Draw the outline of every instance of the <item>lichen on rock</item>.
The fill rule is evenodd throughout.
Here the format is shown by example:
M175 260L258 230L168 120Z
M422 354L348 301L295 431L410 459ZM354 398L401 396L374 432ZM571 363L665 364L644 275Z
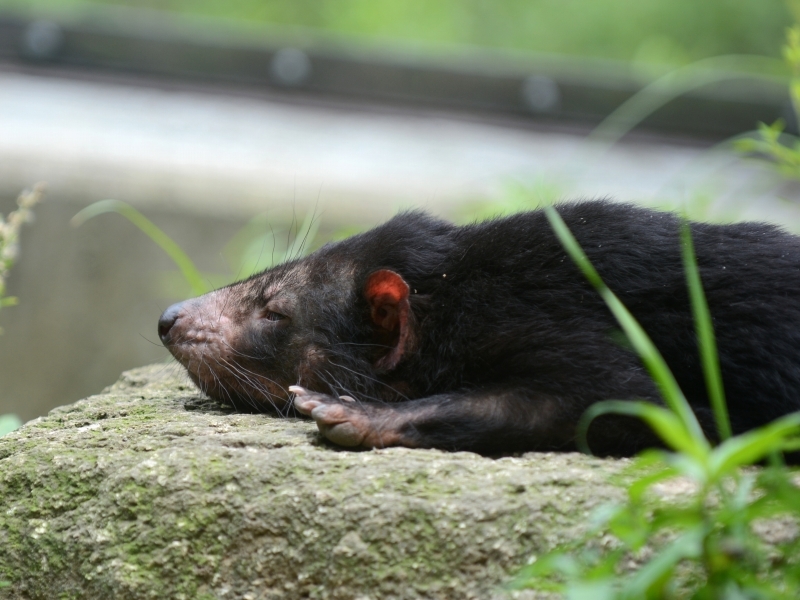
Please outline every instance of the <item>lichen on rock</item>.
M536 453L488 459L474 454L398 448L358 452L340 450L322 441L310 421L236 412L203 397L175 368L157 365L127 372L103 393L55 410L0 439L0 579L12 582L0 595L12 599L140 598L273 600L299 598L338 599L485 598L505 596L500 587L522 564L559 543L575 539L586 529L591 511L603 503L623 499L624 491L609 481L626 463L571 454Z

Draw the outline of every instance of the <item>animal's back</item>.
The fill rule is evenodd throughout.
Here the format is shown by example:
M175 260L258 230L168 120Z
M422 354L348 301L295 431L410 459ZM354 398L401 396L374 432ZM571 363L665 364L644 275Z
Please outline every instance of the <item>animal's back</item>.
M431 374L447 385L478 385L491 378L533 378L553 392L593 395L597 392L654 398L655 389L647 383L620 390L618 379L627 377L631 352L621 337L614 318L561 247L540 210L454 229L451 234L454 249L427 281L435 283L432 303L441 309L430 311L428 329L437 333L424 354L444 354ZM800 408L800 239L768 224L715 225L694 223L691 228L698 265L713 320L727 397L735 429L741 431ZM559 206L560 213L600 275L641 323L664 356L690 401L697 406L708 406L706 387L700 364L680 245L680 220L673 215L606 201ZM566 375L565 366L582 362L586 384ZM452 375L440 365L454 365ZM430 382L432 392L440 388L434 380ZM625 374L617 369L624 362Z

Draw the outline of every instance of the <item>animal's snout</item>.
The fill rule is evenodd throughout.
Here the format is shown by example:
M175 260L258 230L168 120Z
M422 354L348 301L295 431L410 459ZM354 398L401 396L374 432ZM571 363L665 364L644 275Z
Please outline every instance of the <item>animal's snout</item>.
M183 308L183 301L169 306L163 313L159 319L158 324L158 333L161 340L165 345L170 344L170 331L177 320Z

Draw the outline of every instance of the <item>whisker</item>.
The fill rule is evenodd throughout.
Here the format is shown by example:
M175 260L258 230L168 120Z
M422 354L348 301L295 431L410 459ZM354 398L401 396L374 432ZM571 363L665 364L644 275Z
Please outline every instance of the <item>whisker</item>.
M409 398L394 388L390 385L376 378L370 376L365 373L356 371L345 366L334 362L330 360L328 362L334 366L344 369L362 378L385 387L393 392L405 400L408 400Z

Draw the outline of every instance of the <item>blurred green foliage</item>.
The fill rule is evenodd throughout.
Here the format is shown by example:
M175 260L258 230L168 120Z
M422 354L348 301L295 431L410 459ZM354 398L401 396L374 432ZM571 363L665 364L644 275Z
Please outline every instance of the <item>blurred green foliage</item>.
M735 140L732 145L740 154L764 161L775 168L782 176L792 179L800 179L800 138L785 132L786 124L783 120L779 120L770 125L760 123L756 135ZM789 89L794 118L796 123L800 122L800 26L795 26L788 31L787 38L787 43L783 50L783 55L791 70L791 77Z
M18 258L19 248L19 235L22 225L33 220L32 208L41 200L44 190L43 184L39 184L32 190L25 190L17 199L18 208L10 213L5 217L0 213L0 308L16 304L17 298L5 296L6 282L10 269Z
M159 287L165 296L199 296L217 288L248 277L276 265L305 255L319 242L317 234L321 221L315 211L307 214L301 223L293 216L288 224L274 225L268 214L263 213L252 218L238 231L222 250L223 257L228 261L229 273L202 273L181 247L143 214L129 204L118 200L108 199L93 203L83 209L71 219L71 224L77 228L88 220L107 213L115 213L124 217L148 237L168 255L178 269L178 272L168 272L159 281Z
M10 270L18 258L19 250L19 235L22 225L33 220L33 207L39 203L44 193L44 184L38 184L31 190L27 190L21 193L17 200L18 208L5 217L0 213L0 308L14 305L18 300L14 297L6 296L6 281ZM21 425L20 419L15 415L0 415L0 437L16 429Z
M19 428L22 424L21 420L17 416L12 414L6 415L0 415L0 436L4 435Z
M45 10L77 11L94 4L121 5L170 11L178 13L222 18L247 23L309 27L347 36L391 38L433 43L443 42L509 49L660 63L675 66L716 55L742 53L778 56L784 29L792 23L790 8L781 0L483 0L232 0L224 2L212 0L0 0L0 7Z

